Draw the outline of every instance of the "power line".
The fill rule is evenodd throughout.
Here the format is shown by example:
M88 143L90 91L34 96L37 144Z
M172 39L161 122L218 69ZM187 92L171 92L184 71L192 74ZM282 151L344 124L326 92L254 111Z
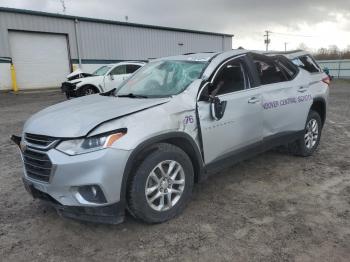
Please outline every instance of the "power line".
M311 37L309 38L313 37L317 37L315 36L308 35L294 34L287 33L273 32L269 32L271 33L281 35L291 36L300 37Z

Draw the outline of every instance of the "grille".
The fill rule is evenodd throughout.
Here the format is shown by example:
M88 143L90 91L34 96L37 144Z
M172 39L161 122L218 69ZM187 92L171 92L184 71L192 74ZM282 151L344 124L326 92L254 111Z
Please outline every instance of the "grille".
M31 150L31 149L27 148L23 153L23 156L24 164L27 176L36 180L44 181L45 182L49 182L52 168L52 164L49 158L46 153Z
M45 182L49 182L52 169L52 164L48 156L45 151L49 149L58 142L57 138L47 136L25 133L25 141L29 144L23 153L24 166L27 176L33 179Z
M67 92L68 91L74 90L76 86L76 84L71 83L67 82L63 82L61 88L63 92Z
M50 137L48 136L38 135L26 133L25 136L25 140L29 143L35 147L37 147L36 146L40 148L45 147L47 147L55 141L56 141L56 138Z

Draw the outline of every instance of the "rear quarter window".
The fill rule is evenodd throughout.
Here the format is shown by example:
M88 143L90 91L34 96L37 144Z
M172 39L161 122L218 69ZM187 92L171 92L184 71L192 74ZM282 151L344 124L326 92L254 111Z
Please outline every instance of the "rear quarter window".
M302 56L294 59L291 61L296 65L311 73L317 73L321 72L321 70L320 68L312 57L308 55L304 55L306 56Z

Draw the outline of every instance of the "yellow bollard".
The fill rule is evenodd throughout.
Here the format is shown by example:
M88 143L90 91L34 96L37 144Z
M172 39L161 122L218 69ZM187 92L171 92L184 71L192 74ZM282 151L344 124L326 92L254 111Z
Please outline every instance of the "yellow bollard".
M12 86L12 88L15 93L19 91L18 90L16 78L16 74L15 69L13 64L12 62L10 68L11 72Z

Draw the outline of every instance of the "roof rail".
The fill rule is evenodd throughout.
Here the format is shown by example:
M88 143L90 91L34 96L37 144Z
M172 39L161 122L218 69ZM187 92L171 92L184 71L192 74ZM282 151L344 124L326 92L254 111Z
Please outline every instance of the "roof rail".
M192 52L181 54L184 55L189 55L203 53L217 53L219 52L211 51L204 51L202 52Z
M268 51L263 53L270 54L292 54L298 52L302 52L306 50L296 49L298 50L283 51Z

